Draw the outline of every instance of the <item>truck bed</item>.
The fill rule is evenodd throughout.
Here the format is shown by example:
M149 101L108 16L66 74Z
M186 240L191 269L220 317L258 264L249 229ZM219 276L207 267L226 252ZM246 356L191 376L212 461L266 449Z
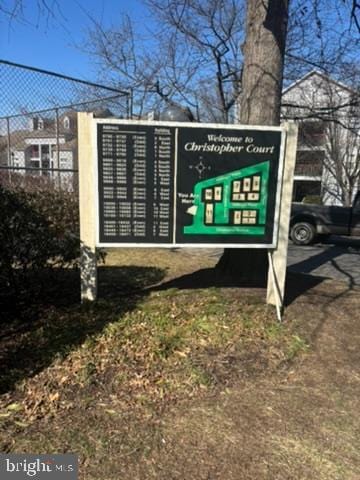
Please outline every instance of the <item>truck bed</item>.
M295 223L299 219L311 221L315 225L317 234L340 234L345 235L349 234L349 229L351 217L351 207L313 205L301 203L293 203L291 213L291 221Z

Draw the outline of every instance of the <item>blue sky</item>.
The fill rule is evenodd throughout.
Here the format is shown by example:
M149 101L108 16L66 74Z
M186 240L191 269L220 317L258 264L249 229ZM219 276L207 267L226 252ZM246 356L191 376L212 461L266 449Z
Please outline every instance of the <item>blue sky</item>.
M21 0L24 6L23 19L10 21L0 12L0 59L53 71L82 79L101 83L94 60L83 52L80 48L87 38L87 33L92 24L89 15L106 26L119 25L122 14L127 13L135 24L135 30L146 35L147 28L151 26L151 20L141 0L46 0L48 4L57 3L61 11L55 10L55 18L48 18L46 14L39 15L38 4L40 0ZM62 105L76 102L75 95L63 86L56 87L49 83L46 89L41 82L28 80L29 87L23 77L12 71L7 77L4 66L0 74L0 89L2 96L0 116L8 115L19 111L20 107L29 111L40 110L48 107L50 101ZM329 11L324 27L335 31L340 19ZM17 0L0 0L1 6L14 4ZM349 25L348 12L342 21ZM305 67L303 73L311 69L310 65ZM328 45L336 45L335 42L328 41ZM331 0L331 2L337 4L338 0ZM351 53L358 57L359 53ZM66 99L59 98L62 94Z
M0 58L14 62L46 69L89 80L96 80L96 73L93 68L91 59L83 53L75 45L81 45L86 36L86 32L91 23L87 13L99 20L103 21L105 25L116 23L123 13L127 13L140 25L148 21L147 14L140 0L58 0L61 11L56 13L56 19L49 18L45 15L38 15L37 0L24 0L24 16L27 21L10 21L2 16L0 20ZM14 0L5 0L5 4L12 4Z
M60 72L68 75L90 80L96 80L96 73L92 59L80 50L80 46L85 40L87 31L91 25L88 13L106 26L118 23L123 13L128 13L137 25L139 31L144 31L151 22L144 6L140 0L55 0L60 7L60 11L55 11L55 19L47 18L46 14L39 15L38 0L22 0L24 7L24 15L25 21L10 21L4 15L0 15L0 58L23 64ZM1 0L1 5L13 5L16 0ZM334 21L334 17L330 11L328 21ZM54 0L45 0L51 5Z

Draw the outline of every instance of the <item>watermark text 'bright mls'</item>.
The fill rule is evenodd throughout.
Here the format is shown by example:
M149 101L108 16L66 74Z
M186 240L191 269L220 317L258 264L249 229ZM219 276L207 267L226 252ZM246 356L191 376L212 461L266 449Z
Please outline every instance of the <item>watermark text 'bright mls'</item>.
M0 476L1 480L17 480L33 478L39 480L47 479L60 480L77 480L78 462L76 455L70 454L33 455L29 454L7 454L9 455L0 454Z

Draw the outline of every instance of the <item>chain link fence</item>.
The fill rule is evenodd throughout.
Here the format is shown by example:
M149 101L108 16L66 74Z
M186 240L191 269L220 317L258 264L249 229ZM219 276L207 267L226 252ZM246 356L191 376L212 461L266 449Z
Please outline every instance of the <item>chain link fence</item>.
M131 101L129 93L122 90L35 68L0 60L0 85L2 100L0 104L0 185L11 187L20 187L28 189L36 189L54 188L69 192L77 193L78 173L77 111L93 112L95 117L106 118L114 116L128 119L131 115Z

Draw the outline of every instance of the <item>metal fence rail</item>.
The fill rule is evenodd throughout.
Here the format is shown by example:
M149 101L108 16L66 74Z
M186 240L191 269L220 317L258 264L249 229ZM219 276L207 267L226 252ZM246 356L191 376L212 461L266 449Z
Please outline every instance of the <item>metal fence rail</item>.
M131 116L131 100L129 92L116 88L37 68L0 60L0 86L2 93L2 99L0 103L0 184L16 187L45 185L72 191L77 190L77 111L92 111L95 116L104 118L113 116L127 118Z

